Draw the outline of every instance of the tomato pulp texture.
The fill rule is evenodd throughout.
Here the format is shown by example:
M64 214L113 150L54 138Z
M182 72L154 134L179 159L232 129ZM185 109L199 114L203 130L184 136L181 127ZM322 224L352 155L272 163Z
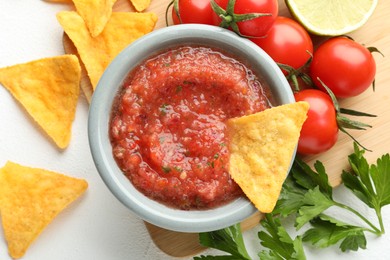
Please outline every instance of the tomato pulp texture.
M376 66L374 58L368 49L348 38L344 37L336 37L326 41L315 51L310 68L310 74L316 86L325 91L325 89L319 81L318 78L333 92L336 97L342 98L346 98L358 95L365 91L373 83L376 71Z
M308 33L300 24L289 18L279 16L265 36L260 38L249 38L260 47L278 63L284 64L296 69L298 69L304 65L310 58L313 52L313 43Z
M265 35L271 27L275 20L278 14L278 0L236 0L234 7L234 13L237 14L262 13L268 15L244 21L238 22L237 23L238 28L241 35L251 37L260 37ZM216 3L221 7L226 10L228 6L229 0L215 0ZM219 25L222 20L214 11L213 15L214 25Z
M316 89L306 89L294 94L296 101L304 101L308 102L310 106L306 120L302 127L298 144L297 152L301 154L318 154L326 151L333 147L337 140L338 134L338 127L336 119L336 112L332 101L328 94Z
M175 25L182 23L186 24L189 23L195 23L213 25L213 11L210 4L210 0L179 0L178 3L178 12L180 16L180 20L176 13L175 8L172 8L172 20Z
M130 73L113 109L110 125L110 133L114 156L123 172L139 190L149 197L172 207L183 209L206 209L224 204L242 195L242 191L231 178L227 170L228 158L228 148L225 125L228 118L241 116L261 111L270 106L270 95L265 84L254 73L242 63L215 49L199 46L187 46L169 50L147 60Z

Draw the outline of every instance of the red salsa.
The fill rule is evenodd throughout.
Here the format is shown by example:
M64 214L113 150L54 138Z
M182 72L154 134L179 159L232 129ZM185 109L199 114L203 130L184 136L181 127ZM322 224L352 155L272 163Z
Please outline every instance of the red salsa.
M171 49L147 59L129 73L113 107L109 128L114 157L120 168L137 189L149 197L172 207L183 209L208 209L222 205L242 195L242 191L231 178L227 170L229 154L225 129L225 121L230 118L255 113L270 107L270 94L262 79L240 61L216 49L203 46L188 46Z

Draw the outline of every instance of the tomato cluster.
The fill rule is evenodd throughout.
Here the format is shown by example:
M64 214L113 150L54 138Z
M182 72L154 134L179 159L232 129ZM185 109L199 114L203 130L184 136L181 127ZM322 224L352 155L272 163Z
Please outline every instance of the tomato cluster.
M271 57L277 62L294 89L296 101L307 101L310 105L307 119L303 126L298 146L298 153L305 154L317 154L329 150L337 141L339 130L348 134L345 128L364 129L365 124L350 120L340 115L341 111L337 103L337 98L349 98L360 94L373 84L376 71L376 64L371 52L378 51L374 48L367 48L348 37L342 36L326 39L318 48L314 49L311 37L301 24L290 18L278 16L278 0L172 0L172 19L174 24L187 23L198 23L219 26L232 30L240 36L247 38L259 46ZM371 115L349 110L349 114L356 115L373 116Z

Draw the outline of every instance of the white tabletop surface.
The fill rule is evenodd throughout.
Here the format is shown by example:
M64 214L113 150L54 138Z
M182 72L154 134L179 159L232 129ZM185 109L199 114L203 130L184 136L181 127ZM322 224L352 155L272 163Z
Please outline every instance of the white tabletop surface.
M90 185L87 192L63 212L50 224L30 247L23 259L55 260L116 259L173 259L157 248L151 240L143 222L117 201L104 185L95 168L90 154L87 137L88 104L83 95L80 96L73 128L73 134L69 148L60 152L48 139L19 104L5 88L0 87L0 168L9 160L23 165L51 170L86 179ZM54 15L59 11L68 9L68 5L47 3L41 0L1 0L0 7L0 67L22 63L42 58L64 54L62 39L63 32ZM349 257L356 259L390 259L390 233L377 238L367 234L367 249L356 252L342 253L335 247L324 250L316 250L309 246L305 247L308 259L343 259ZM249 251L255 260L260 247L257 237L258 227L244 234ZM10 259L3 233L0 226L0 260ZM390 206L383 210L385 227L390 232ZM338 196L343 197L344 191L337 190ZM205 252L215 254L216 251L210 250ZM370 212L362 212L373 217Z

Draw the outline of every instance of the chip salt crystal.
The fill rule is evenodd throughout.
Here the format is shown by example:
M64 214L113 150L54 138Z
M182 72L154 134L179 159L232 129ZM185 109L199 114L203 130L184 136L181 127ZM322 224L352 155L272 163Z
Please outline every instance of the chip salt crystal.
M62 55L37 60L2 68L0 68L0 82L24 107L27 111L34 119L53 140L59 148L63 149L67 147L71 138L72 123L74 121L80 86L81 70L78 58L74 55Z
M238 118L229 119L227 122L227 129L229 140L229 148L230 152L229 165L229 172L234 180L259 211L266 213L272 212L280 193L284 181L288 173L292 158L299 138L301 127L306 119L309 106L308 102L297 102L271 108L258 113Z
M52 220L87 189L88 184L85 180L42 169L23 166L13 162L7 162L5 166L0 169L0 206L1 218L6 241L7 241L9 253L12 258L19 258L23 256L29 247Z

